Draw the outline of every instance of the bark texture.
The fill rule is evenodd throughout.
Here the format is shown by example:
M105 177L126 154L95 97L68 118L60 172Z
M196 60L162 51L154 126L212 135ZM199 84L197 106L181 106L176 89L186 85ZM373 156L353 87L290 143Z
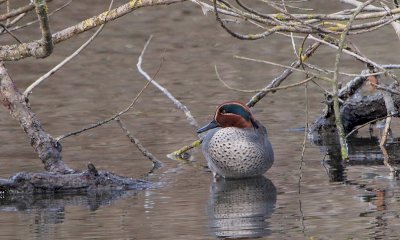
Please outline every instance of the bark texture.
M2 62L0 62L0 95L2 99L3 106L9 110L11 116L18 121L20 125L27 135L31 145L41 160L47 172L41 173L19 173L8 179L0 179L0 192L11 193L45 193L68 192L86 192L96 190L116 190L141 189L151 187L150 182L119 176L110 172L102 171L98 171L93 164L88 164L88 170L84 172L80 172L72 169L65 164L62 159L61 152L62 148L61 144L50 135L45 132L39 120L31 110L28 100L21 94L8 74Z
M384 118L387 114L387 111L385 101L385 97L382 91L375 91L369 95L362 96L358 95L361 87L365 86L367 78L363 77L357 77L340 90L339 96L342 101L340 105L340 112L345 132L348 133L358 126L367 123L376 119ZM337 135L335 124L335 117L333 111L333 103L330 96L326 96L326 101L325 99L326 106L323 112L315 121L311 126L310 129L309 135L312 141L317 142L323 141L330 142L325 138L330 138ZM395 110L398 112L400 104L400 95L394 94L390 94L393 100ZM392 84L390 87L394 92L398 92L398 88L396 84Z
M48 49L51 48L53 44L57 44L81 33L99 26L107 22L112 21L129 13L137 9L144 7L163 5L167 5L184 1L186 0L131 0L126 3L114 9L102 13L97 16L87 19L75 25L55 33L49 39L47 34L44 38L26 43L0 46L0 61L14 61L29 57L35 57L40 58L44 57L52 50ZM33 7L29 5L29 7L33 9ZM51 45L48 43L52 41Z
M0 179L0 191L15 194L19 193L30 194L62 193L84 193L96 191L113 190L128 190L135 189L135 190L148 188L152 186L151 182L125 177L119 176L110 172L104 171L95 171L89 170L81 173L67 174L37 173L33 173L21 172L8 179Z
M45 132L39 120L31 110L29 103L19 91L8 74L3 63L0 63L0 92L2 99L3 106L9 110L11 116L18 121L20 125L26 133L31 145L39 156L46 170L50 172L61 173L70 173L74 171L63 162L61 154L62 147L54 138Z

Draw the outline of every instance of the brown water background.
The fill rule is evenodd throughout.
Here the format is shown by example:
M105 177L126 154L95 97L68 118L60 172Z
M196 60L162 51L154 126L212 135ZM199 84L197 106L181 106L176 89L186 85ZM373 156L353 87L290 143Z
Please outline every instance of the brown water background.
M160 186L154 189L124 193L119 198L102 195L78 196L39 196L12 202L4 201L0 203L0 239L215 239L215 235L246 236L258 236L268 239L337 239L396 238L400 233L398 181L391 179L388 168L383 165L380 151L373 149L359 155L378 160L379 164L355 164L347 166L341 177L345 181L332 181L330 173L334 172L324 160L325 150L308 142L301 171L299 170L304 132L295 130L303 128L306 120L304 87L294 88L268 95L253 108L255 115L268 129L275 153L275 165L257 182L230 182L212 186L211 174L202 168L206 162L198 149L193 154L193 163L185 164L168 159L165 155L197 139L194 128L189 125L184 115L156 87L150 86L143 94L133 110L122 117L128 127L144 146L164 163L164 167L148 177ZM34 91L31 97L31 106L49 133L58 136L106 118L129 104L146 82L136 69L137 58L150 35L154 37L144 57L143 68L153 76L165 51L165 60L156 80L188 107L201 125L210 119L216 106L223 101L232 100L248 101L253 94L229 90L218 81L213 68L216 63L223 79L234 87L244 89L260 89L281 73L282 68L234 59L238 55L268 60L287 65L294 60L290 39L279 34L259 41L240 41L229 36L216 22L212 12L205 16L198 6L188 2L170 6L141 9L106 25L103 31L88 48ZM130 142L115 122L101 127L62 141L64 159L72 168L85 169L89 161L98 168L137 178L143 178L152 165ZM20 127L3 108L0 112L0 177L6 178L20 171L41 172L43 168ZM6 63L9 72L19 88L23 89L74 51L91 36L93 30L56 46L54 54L45 59L28 59ZM365 55L382 64L399 62L398 40L393 30L388 27L359 37L351 37ZM108 8L108 1L73 1L69 7L51 17L51 26L53 33L102 12ZM323 108L323 92L311 83L308 88L309 124L313 121ZM310 61L332 69L335 51L324 46ZM343 56L341 72L359 73L363 66L348 56ZM333 1L309 1L308 5L329 12L345 7ZM24 42L40 38L40 32L37 26L16 33ZM303 74L294 74L285 84L297 82L304 79ZM395 137L400 132L396 119L393 126ZM49 5L51 10L64 3L55 1ZM2 37L1 44L13 43L9 37ZM302 179L299 194L299 177L301 173ZM342 82L352 78L343 76ZM32 14L26 21L36 18ZM124 3L116 0L115 5Z

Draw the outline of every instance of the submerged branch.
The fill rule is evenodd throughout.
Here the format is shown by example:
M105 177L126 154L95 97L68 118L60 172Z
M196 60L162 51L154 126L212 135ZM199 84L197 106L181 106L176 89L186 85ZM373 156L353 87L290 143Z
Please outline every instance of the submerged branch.
M126 135L130 140L139 150L141 153L151 161L152 161L153 165L152 171L159 168L163 166L162 162L159 160L150 152L143 146L137 138L135 138L127 128L125 124L122 122L120 118L117 118L116 120L121 129L125 132Z

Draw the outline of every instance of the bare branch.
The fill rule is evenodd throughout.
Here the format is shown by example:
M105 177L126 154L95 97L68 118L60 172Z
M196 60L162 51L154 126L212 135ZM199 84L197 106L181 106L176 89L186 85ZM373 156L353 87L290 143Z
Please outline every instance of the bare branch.
M167 155L169 158L176 159L186 159L183 156L186 152L201 145L201 144L203 140L201 139L200 139L193 142L189 145L187 145L178 150L177 150L172 153Z
M35 8L35 5L31 3L29 4L24 6L17 9L11 10L12 11L5 13L7 14L1 14L0 17L0 21L3 21L10 18L14 17L23 13L29 12Z
M310 81L311 81L316 78L313 76L299 82L283 86L272 88L265 90L264 91L269 92L274 92L279 90L283 90L291 88L300 86L305 84ZM226 87L231 90L242 92L251 93L257 93L262 91L264 90L263 89L247 90L234 88L228 85L220 76L217 69L216 65L215 64L215 69L216 75L219 81Z
M62 135L56 138L59 141L67 137L79 134L83 132L97 127L105 124L113 120L115 120L128 111L133 108L138 99L144 91L153 80L149 81L148 81L138 94L136 96L128 107L123 110L104 120L97 123L92 124L89 126L79 130ZM138 65L140 61L140 65L142 60L141 60L144 53L152 37L151 35L149 39L146 43L140 55L138 61ZM157 75L161 67L163 61L163 57L162 60L156 73L155 72L155 76Z
M21 14L16 17L11 21L5 25L7 28L13 25L19 21L25 16L26 16L26 13L23 13ZM6 30L4 29L0 31L0 34L3 34ZM16 29L12 28L7 30L9 30L9 32L11 32L15 30ZM36 21L38 21L37 19Z
M23 95L18 90L9 76L3 63L0 61L0 76L1 84L0 91L3 101L4 106L9 109L11 115L14 119L18 120L28 137L32 146L44 165L44 166L47 171L61 173L69 173L74 171L66 165L62 160L61 151L61 145L51 136L45 132L39 120L31 110Z
M253 96L247 104L247 106L252 107L259 101L267 94L267 89L275 87L278 87L287 77L293 73L293 70L289 69L285 69L281 75L272 80L270 84L263 89L264 90L260 92ZM318 48L321 44L322 43L313 43L305 52L304 54L299 57L302 59L292 62L291 67L297 68L301 65L302 61L304 61L310 57Z
M8 29L6 25L0 23L0 26L4 29L1 31L6 32L11 36L19 43L21 44L22 42Z
M355 0L340 0L340 2L347 4L348 4L352 5L356 7L360 7L362 4L363 3ZM365 7L364 6L363 11L382 11L382 8L371 5L369 5Z
M338 85L339 65L342 52L346 36L349 31L352 24L356 17L362 10L366 6L375 1L373 0L369 0L359 6L346 25L341 35L339 40L338 49L335 60L335 68L333 78L332 91L333 103L335 118L336 127L338 131L339 138L341 149L341 155L343 160L348 159L348 151L344 128L343 125L340 112L339 100L338 93L339 93L338 89Z
M32 90L53 74L70 61L80 53L83 49L87 47L102 30L104 28L105 24L104 24L99 27L99 28L89 39L72 54L66 58L52 69L48 72L42 76L29 86L26 89L23 94L27 99L29 96L32 92ZM112 0L109 9L110 9L113 3L113 0Z
M52 37L50 29L49 21L47 13L48 9L47 5L45 0L34 0L36 11L40 24L40 28L42 33L42 37L39 44L43 46L35 50L33 57L34 56L38 58L44 58L48 56L52 53L53 49L53 44Z
M179 2L186 1L184 0L143 0L139 1L131 1L112 10L104 12L98 15L91 18L85 20L74 26L69 27L56 33L52 35L53 44L57 44L81 33L89 30L94 28L107 22L112 21L129 13L137 9L144 7L162 5L167 5ZM41 56L36 53L40 47L41 48L42 44L41 40L32 41L32 42L15 45L10 45L2 46L0 53L0 61L14 61L28 57L37 56Z
M177 99L165 88L158 83L153 79L143 70L141 65L144 51L147 47L152 37L150 37L143 50L141 55L140 56L137 64L137 68L138 70L141 74L147 81L152 83L155 86L165 95L172 101L177 108L184 112L190 124L196 128L199 128L200 126L192 115L188 108L184 105Z
M133 100L129 106L123 110L104 120L97 123L92 124L84 128L73 132L67 133L56 138L57 141L59 141L65 138L72 136L77 135L88 130L98 127L107 123L118 118L119 117L124 114L131 109L132 109L135 104L140 96L150 83L151 82L147 82L145 85Z
M9 29L11 31L13 31L24 28L38 22L40 20L36 19L38 20L31 21L22 25L16 26ZM49 13L48 12L48 17L49 17L55 13L63 9L69 5L73 0L70 0L63 5ZM19 19L18 18L20 18L26 15L26 13L22 13L22 14L17 17L17 18L13 19L10 23L10 25L14 25Z
M160 161L143 146L137 138L135 138L127 128L125 124L122 122L120 118L117 118L116 120L118 124L125 133L126 135L134 145L138 148L141 153L151 161L152 161L153 165L152 171L159 168L163 165L161 161Z

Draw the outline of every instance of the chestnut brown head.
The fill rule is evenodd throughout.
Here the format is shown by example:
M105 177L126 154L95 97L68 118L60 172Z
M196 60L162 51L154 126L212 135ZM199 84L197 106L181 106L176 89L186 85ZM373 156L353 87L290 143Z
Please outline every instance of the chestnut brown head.
M211 129L216 127L220 127L224 128L226 127L249 128L257 128L259 127L252 114L249 108L244 104L240 102L236 101L229 101L231 102L226 102L217 107L215 115L213 120L202 128L198 129L197 134Z

